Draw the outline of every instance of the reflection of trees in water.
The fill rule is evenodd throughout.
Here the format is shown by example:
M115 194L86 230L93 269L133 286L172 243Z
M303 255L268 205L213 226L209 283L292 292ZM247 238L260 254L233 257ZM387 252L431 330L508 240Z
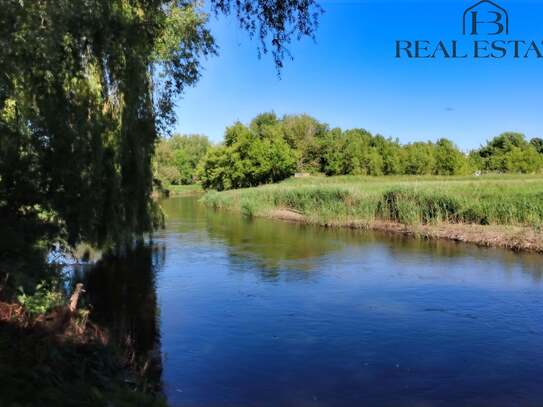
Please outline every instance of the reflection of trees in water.
M508 250L479 248L471 244L465 244L444 240L430 240L418 239L397 234L373 232L349 229L326 229L321 227L261 219L248 219L231 212L210 209L198 203L198 197L184 197L165 200L163 206L174 231L190 232L193 243L209 244L210 239L225 242L233 263L240 263L249 259L262 271L262 277L268 279L277 279L283 271L288 271L292 278L305 278L311 275L311 271L317 269L323 256L327 256L349 247L378 245L381 249L385 248L389 256L399 259L403 262L416 255L424 255L430 260L440 261L464 258L471 258L478 261L490 261L499 263L501 267L511 271L520 269L531 274L537 281L543 277L542 255L526 253L520 254Z
M103 326L107 327L112 338L120 343L122 347L132 353L133 360L139 368L143 368L147 363L147 377L154 383L159 383L161 371L159 316L155 280L156 274L164 264L165 256L165 247L139 245L120 256L114 255L106 255L83 276L87 292L87 299L92 308L93 320Z
M309 226L290 224L259 219L254 220L233 216L226 217L211 212L208 218L207 229L210 237L225 241L233 256L239 256L250 257L267 269L275 269L281 267L288 267L293 264L296 268L310 271L316 259L340 248L340 244L321 232L317 229Z
M263 277L274 278L279 275L279 270L300 271L298 277L303 277L305 272L311 271L315 268L318 258L341 247L334 239L327 238L328 234L323 234L321 229L310 226L280 222L262 219L249 219L232 212L210 209L198 203L197 198L191 197L169 199L161 204L169 221L168 229L183 233L191 232L191 243L209 245L211 240L224 242L233 262L240 262L249 259L263 272Z
M408 261L411 256L418 254L426 254L428 261L442 261L448 259L464 259L473 264L480 263L494 264L501 269L509 273L520 272L530 274L534 281L541 281L543 278L543 254L525 252L519 253L509 250L498 248L485 248L479 247L473 244L457 242L446 240L428 240L409 237L396 234L380 233L381 240L394 243L389 245L389 252L391 256L401 258L403 262Z
M508 272L521 271L530 274L537 282L543 278L543 263L541 254L515 252L498 248L481 248L474 245L444 240L428 240L396 234L350 229L328 229L321 227L258 219L244 219L240 217L210 211L207 225L210 236L223 239L228 245L232 257L250 258L263 270L263 276L272 279L277 278L282 270L291 270L309 272L318 268L323 256L328 256L350 247L360 247L377 246L381 249L385 248L388 256L398 259L402 263L415 256L424 256L428 261L445 262L457 259L471 259L477 262L492 262ZM305 275L298 272L297 277Z

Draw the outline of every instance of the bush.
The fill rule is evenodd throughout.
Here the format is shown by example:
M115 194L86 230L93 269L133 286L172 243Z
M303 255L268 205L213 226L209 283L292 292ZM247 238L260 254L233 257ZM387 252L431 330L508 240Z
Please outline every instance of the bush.
M39 314L43 314L55 307L60 306L65 304L65 295L54 286L58 285L54 282L50 283L43 281L36 286L36 289L33 295L26 295L21 287L20 290L20 294L17 298L18 300L28 313L35 315Z

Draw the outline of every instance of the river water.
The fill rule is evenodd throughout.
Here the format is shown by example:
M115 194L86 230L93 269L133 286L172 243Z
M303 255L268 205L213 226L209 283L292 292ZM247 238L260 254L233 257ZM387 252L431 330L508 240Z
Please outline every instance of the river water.
M153 348L163 391L172 407L316 406L419 407L443 406L458 407L543 406L543 256L480 248L449 242L428 242L396 236L348 230L336 230L258 219L246 219L233 213L213 211L201 205L194 196L168 199L161 204L167 216L167 228L156 235L152 247L140 250L127 260L106 259L89 275L88 290L101 293L94 300L95 311L121 331L130 331L132 344L143 352Z

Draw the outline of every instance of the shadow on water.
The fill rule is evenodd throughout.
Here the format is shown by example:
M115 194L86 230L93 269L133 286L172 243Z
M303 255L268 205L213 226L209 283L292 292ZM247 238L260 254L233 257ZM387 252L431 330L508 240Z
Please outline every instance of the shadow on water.
M93 320L101 326L106 327L111 338L127 351L126 358L137 367L153 389L159 390L162 367L160 348L159 312L156 288L156 276L165 261L165 247L157 244L141 244L120 255L107 254L93 266L84 266L75 270L73 279L84 283L86 290L85 299L91 309Z

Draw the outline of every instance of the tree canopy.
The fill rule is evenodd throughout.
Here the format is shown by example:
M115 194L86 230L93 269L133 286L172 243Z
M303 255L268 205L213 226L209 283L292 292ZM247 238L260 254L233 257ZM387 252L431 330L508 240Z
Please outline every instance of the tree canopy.
M296 172L323 173L327 175L468 175L477 171L533 173L543 170L543 154L539 148L542 144L540 139L532 139L529 143L524 135L516 133L504 133L491 140L479 149L466 153L462 151L450 140L442 138L434 142L414 142L403 145L396 139L388 138L378 134L374 135L363 129L344 130L337 128L330 129L327 125L307 115L289 115L279 118L273 113L263 113L254 118L248 126L238 122L226 129L224 144L210 149L199 165L198 177L204 187L219 190L246 187L275 182L291 176Z
M211 145L207 137L200 135L180 135L176 134L169 138L160 138L156 146L153 164L153 172L155 179L159 181L162 186L173 185L186 185L195 183L196 179L196 169L199 162L204 156Z
M211 188L219 190L255 186L260 184L277 182L291 175L296 169L297 155L296 150L292 149L283 136L281 123L274 114L265 113L256 117L247 127L238 122L225 130L225 145L214 148L204 157L199 169L198 176L205 188Z
M534 139L528 142L523 134L511 132L506 132L488 142L486 146L482 147L478 152L481 169L488 171L529 173L539 171L543 166L543 157L540 150L538 150L538 139Z
M159 212L150 197L153 183L152 160L158 133L166 133L175 120L174 109L176 97L199 79L202 57L216 53L215 43L207 25L208 17L197 2L173 0L45 0L35 1L5 0L0 9L0 218L4 235L3 248L12 246L14 237L61 239L72 245L83 240L99 246L127 241L152 229L160 223ZM209 7L214 14L233 14L243 29L260 40L259 52L271 51L276 64L280 69L292 38L314 34L320 9L314 0L271 1L267 0L210 0Z

